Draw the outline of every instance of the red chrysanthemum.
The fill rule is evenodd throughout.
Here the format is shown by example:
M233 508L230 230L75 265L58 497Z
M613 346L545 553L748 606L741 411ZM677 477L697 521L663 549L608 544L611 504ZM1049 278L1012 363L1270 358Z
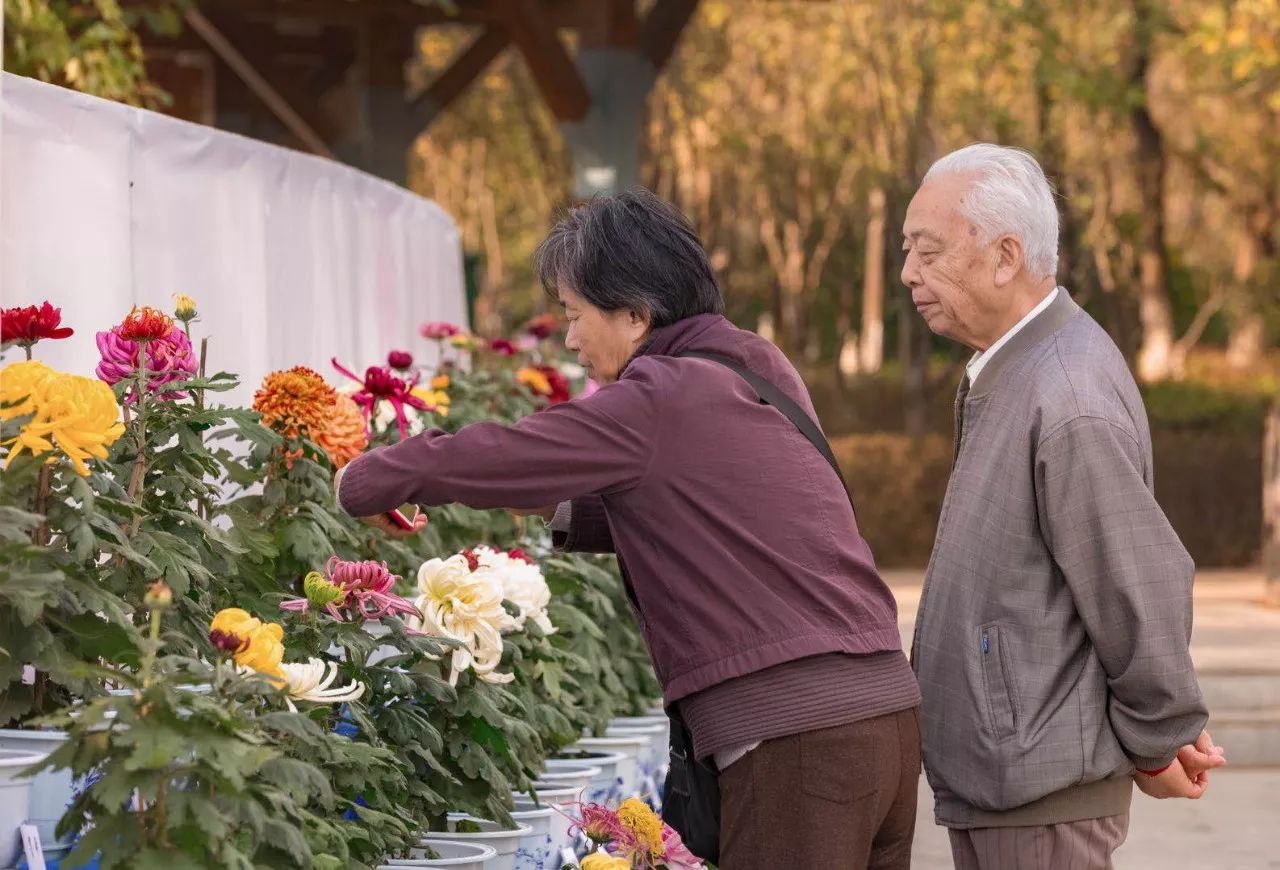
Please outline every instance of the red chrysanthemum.
M63 339L71 336L73 332L72 328L61 327L61 311L46 301L40 306L13 307L0 311L0 344L16 343L28 347L41 340L50 339Z
M413 365L413 358L411 354L405 351L393 350L388 355L388 365L393 369L400 371L409 370Z
M126 340L142 343L160 339L168 335L174 327L172 318L160 311L149 306L135 307L119 326L119 336Z

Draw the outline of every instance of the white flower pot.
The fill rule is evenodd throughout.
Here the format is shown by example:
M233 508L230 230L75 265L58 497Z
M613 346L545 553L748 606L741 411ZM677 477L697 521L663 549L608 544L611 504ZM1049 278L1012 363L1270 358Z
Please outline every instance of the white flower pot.
M610 726L606 731L606 737L645 737L648 742L646 747L637 758L638 791L643 799L653 802L658 797L660 780L669 761L668 727L666 723L645 725L624 725Z
M529 826L531 831L521 839L515 857L515 870L560 870L559 851L571 843L572 838L569 834L570 820L565 812L556 807L545 807L540 809L516 810L510 814L517 823Z
M418 851L421 855L407 859L391 858L379 866L379 870L392 870L405 867L436 868L451 868L451 870L487 870L486 862L496 857L497 853L492 847L477 843L433 839L429 841L430 848L438 854L440 858L424 858L425 850L411 850L411 855Z
M646 736L630 736L626 737L583 737L571 748L592 751L604 751L620 753L626 756L626 760L618 765L619 792L614 798L619 800L638 795L640 790L639 767L639 760L642 754L647 751L651 739Z
M590 782L583 796L585 802L604 804L616 800L621 793L622 779L629 765L634 771L634 762L621 752L582 749L588 756L583 758L550 758L545 762L547 770L554 771L597 767L601 771Z
M586 789L592 781L600 778L603 773L603 768L595 766L584 766L579 768L565 768L547 769L538 775L537 779L542 782L568 788Z
M538 797L536 801L523 792L512 792L511 799L516 804L516 812L531 810L552 809L554 813L550 818L550 836L554 850L551 855L550 870L559 870L560 865L554 862L563 848L573 846L573 836L569 830L577 813L577 807L582 799L582 792L576 788L547 788L534 785Z
M533 833L533 828L526 824L519 824L515 829L507 829L495 822L481 819L463 813L455 813L448 816L448 831L437 834L429 834L423 838L423 842L430 842L433 836L443 837L453 842L473 843L487 845L495 850L496 855L485 863L485 870L516 870L516 855L521 839ZM482 832L472 833L461 833L456 830L458 823L463 821L473 822L482 828Z
M58 822L74 798L74 778L69 768L56 771L42 771L32 780L28 820L36 826L45 849L49 849L56 844L55 830ZM46 756L60 747L67 739L67 732L50 730L26 729L0 729L0 750L9 750Z
M15 863L21 852L20 827L29 817L31 794L34 781L31 777L20 776L23 770L41 761L49 753L7 749L0 749L0 867L7 867Z

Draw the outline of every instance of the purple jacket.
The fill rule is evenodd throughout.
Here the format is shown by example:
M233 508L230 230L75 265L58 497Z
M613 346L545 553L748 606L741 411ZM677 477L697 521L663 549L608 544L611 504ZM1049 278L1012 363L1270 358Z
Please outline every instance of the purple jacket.
M822 456L778 410L762 404L741 377L716 362L671 356L693 348L730 356L777 384L812 414L812 404L798 374L776 346L717 315L700 315L655 331L617 380L591 396L552 407L509 426L480 422L451 435L434 430L370 453L347 466L340 485L341 507L355 516L374 515L408 502L430 506L458 502L473 507L531 509L573 500L572 525L564 544L569 549L617 552L668 704L718 683L788 661L828 652L867 653L900 649L895 600L879 576L841 484Z

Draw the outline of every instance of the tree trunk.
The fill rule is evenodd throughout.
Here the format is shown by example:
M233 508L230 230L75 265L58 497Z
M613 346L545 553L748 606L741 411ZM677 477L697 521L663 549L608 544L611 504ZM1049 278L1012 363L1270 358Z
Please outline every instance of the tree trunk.
M1271 604L1280 605L1280 399L1272 405L1265 430L1263 449L1263 525L1262 558L1266 581L1266 598Z
M886 222L886 197L884 188L877 186L870 191L868 202L866 257L863 280L862 319L858 351L859 369L868 373L878 372L883 365Z
M1255 270L1262 253L1262 243L1251 224L1239 238L1233 268L1233 278L1243 298L1233 320L1227 343L1226 360L1229 367L1238 370L1250 369L1259 363L1264 353L1266 333L1264 318L1254 302L1252 285ZM1268 220L1259 227L1262 234L1268 232L1270 228Z
M1229 334L1226 355L1226 362L1230 368L1238 370L1247 370L1257 365L1263 357L1266 333L1264 316L1248 302L1248 308L1236 317Z
M1167 257L1165 243L1164 189L1166 162L1161 133L1155 125L1148 108L1150 92L1148 82L1155 22L1150 0L1136 0L1134 6L1136 18L1135 27L1137 44L1131 82L1142 96L1130 110L1130 121L1136 139L1135 172L1141 196L1142 208L1139 227L1139 313L1143 334L1137 362L1139 378L1146 381L1163 380L1171 375L1172 351L1175 338L1172 310L1167 287Z

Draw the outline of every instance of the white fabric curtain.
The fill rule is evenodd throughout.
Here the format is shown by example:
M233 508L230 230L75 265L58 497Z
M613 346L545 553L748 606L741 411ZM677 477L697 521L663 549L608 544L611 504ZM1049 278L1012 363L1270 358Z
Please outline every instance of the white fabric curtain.
M430 347L417 335L418 324L429 320L466 321L460 238L454 221L433 202L341 164L5 73L0 83L0 304L6 307L49 301L62 308L63 324L77 330L71 339L40 344L36 357L58 368L90 376L99 359L93 335L118 323L134 304L149 304L171 313L175 292L194 297L201 315L192 335L210 336L209 369L240 373L243 385L224 400L247 405L263 375L280 368L308 364L336 384L343 382L329 362L334 355L359 374L370 364L382 364L389 349L402 349L429 363ZM5 362L20 358L20 351L9 351Z

